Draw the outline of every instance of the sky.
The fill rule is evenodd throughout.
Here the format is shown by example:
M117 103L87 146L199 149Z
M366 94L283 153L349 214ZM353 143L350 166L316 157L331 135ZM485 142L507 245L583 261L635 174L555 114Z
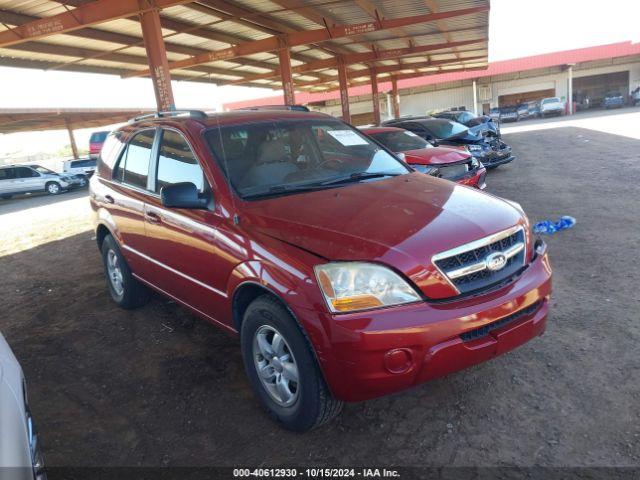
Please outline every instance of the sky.
M490 13L489 60L494 61L630 40L636 42L640 41L640 29L637 22L640 17L640 0L609 0L605 3L594 0L492 0ZM0 108L65 108L92 107L155 108L155 101L150 80L135 78L125 80L115 76L0 67L1 86L0 91ZM172 82L177 108L219 109L224 102L275 95L273 90L241 87L218 87L208 84ZM18 151L33 153L43 150L57 150L69 143L66 131L0 135L0 155ZM85 145L92 130L80 130L75 132L78 145Z

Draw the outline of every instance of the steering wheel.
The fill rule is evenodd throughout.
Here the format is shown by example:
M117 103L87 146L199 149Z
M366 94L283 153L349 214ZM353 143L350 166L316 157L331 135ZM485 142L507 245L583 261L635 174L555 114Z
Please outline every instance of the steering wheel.
M321 169L325 164L332 163L343 164L345 163L344 160L334 158L330 159L324 160L315 166L316 169Z

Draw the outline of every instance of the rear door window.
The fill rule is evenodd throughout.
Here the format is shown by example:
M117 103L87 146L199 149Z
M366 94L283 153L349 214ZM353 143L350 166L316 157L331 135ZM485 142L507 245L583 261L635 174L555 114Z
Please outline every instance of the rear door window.
M149 129L136 134L127 145L127 148L120 160L119 165L114 173L114 179L121 180L123 183L141 188L146 189L148 176L149 166L152 148L155 136L155 129Z
M25 167L16 167L15 170L17 178L30 178L39 176L39 174L33 170L29 168Z
M185 138L178 132L171 130L163 130L160 146L158 160L155 191L159 193L161 188L166 185L184 182L190 182L194 184L200 192L203 192L205 187L204 174L194 154Z
M15 175L15 169L13 168L2 168L4 169L0 169L0 180L8 180L16 178Z

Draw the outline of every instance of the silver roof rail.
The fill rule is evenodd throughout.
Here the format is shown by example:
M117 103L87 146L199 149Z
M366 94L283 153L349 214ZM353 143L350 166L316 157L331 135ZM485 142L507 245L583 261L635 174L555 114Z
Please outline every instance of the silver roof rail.
M130 119L128 123L132 123L151 118L161 118L183 116L187 116L200 119L203 119L207 118L207 114L203 111L199 110L172 110L168 111L162 111L141 115Z

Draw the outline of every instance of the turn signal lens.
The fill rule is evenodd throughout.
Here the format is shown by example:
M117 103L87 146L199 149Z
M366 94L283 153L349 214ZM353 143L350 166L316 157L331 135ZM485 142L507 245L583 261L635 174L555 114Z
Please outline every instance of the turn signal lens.
M368 309L383 306L382 301L371 295L360 295L362 296L357 296L332 300L333 308L337 311L342 312Z
M315 271L319 286L331 311L340 313L363 310L419 301L420 297L411 285L390 269L380 265L361 262L336 262L316 266Z

